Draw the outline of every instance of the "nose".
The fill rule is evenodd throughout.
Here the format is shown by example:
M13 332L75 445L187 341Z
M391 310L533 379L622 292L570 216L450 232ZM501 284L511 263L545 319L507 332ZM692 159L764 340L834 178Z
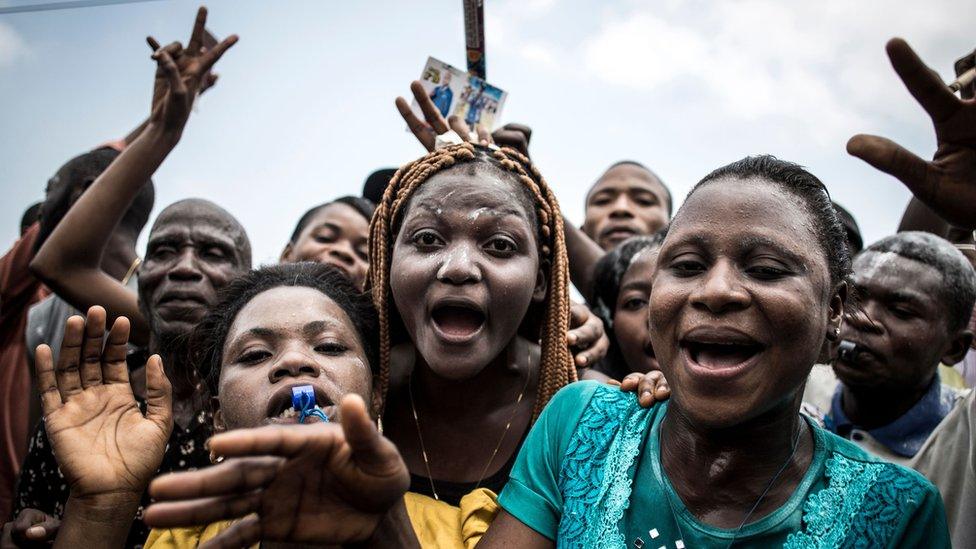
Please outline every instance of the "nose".
M739 282L735 267L727 260L718 260L708 269L700 283L691 296L691 303L695 306L706 309L713 314L717 314L747 308L751 300L750 294L745 290Z
M274 365L269 372L269 379L271 383L277 383L283 379L303 377L318 377L320 374L320 369L306 353L295 350L287 351Z
M344 265L350 267L355 265L355 254L350 244L346 242L337 242L331 246L328 252L329 256L335 259Z
M615 218L632 218L633 216L630 200L626 193L620 193L614 200L611 205L610 217Z
M193 249L188 247L182 250L177 261L166 275L172 280L187 281L197 281L202 279L203 275L198 267L196 254Z
M883 334L884 328L882 324L874 320L878 316L871 313L880 305L870 300L866 300L856 304L856 309L849 311L844 314L844 323L855 330L865 333L879 335Z
M471 244L461 243L446 251L443 262L439 268L437 274L438 281L457 285L480 282L482 278L481 270L475 259L477 252L471 249Z

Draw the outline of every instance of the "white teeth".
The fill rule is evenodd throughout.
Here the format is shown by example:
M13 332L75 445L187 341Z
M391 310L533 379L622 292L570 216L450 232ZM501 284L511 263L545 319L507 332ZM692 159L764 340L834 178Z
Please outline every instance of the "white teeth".
M279 414L278 418L292 418L297 416L298 412L293 408L289 407Z

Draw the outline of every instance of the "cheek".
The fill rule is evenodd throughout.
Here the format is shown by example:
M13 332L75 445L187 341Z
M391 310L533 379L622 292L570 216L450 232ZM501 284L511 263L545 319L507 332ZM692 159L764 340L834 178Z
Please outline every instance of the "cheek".
M267 384L267 377L256 371L234 368L230 371L226 371L222 374L218 388L219 394L220 408L227 428L231 429L257 426L264 415L264 407L267 401L260 397L260 391L262 384Z
M365 358L351 358L344 361L342 365L331 364L327 367L332 368L339 367L336 380L338 384L342 389L343 394L357 394L363 397L363 399L368 403L371 395L372 379L372 375L366 362Z
M642 309L639 311L622 311L617 313L614 318L614 332L619 344L623 347L633 348L634 347L642 347L645 338L647 334L647 309Z

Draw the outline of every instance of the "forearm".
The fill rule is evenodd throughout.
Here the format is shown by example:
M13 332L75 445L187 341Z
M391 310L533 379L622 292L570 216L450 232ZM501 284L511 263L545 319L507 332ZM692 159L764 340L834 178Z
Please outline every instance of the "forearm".
M571 224L564 215L564 231L570 268L571 281L585 298L589 299L592 294L594 270L596 264L603 256L605 252L593 241L577 227Z
M146 118L126 136L123 140L126 147L130 146L142 133L149 123L149 119Z
M54 549L84 547L88 549L112 549L124 547L131 525L139 504L139 496L134 494L115 497L101 501L86 501L69 497L58 533L54 543Z
M129 147L121 153L69 210L44 244L40 248L30 266L38 277L46 281L55 281L60 278L68 280L83 270L99 270L103 251L111 235L145 182L149 179L176 144L179 136L169 135L150 124Z
M929 232L945 238L950 225L934 211L920 201L916 197L912 197L904 213L898 228L898 232L909 231L920 231Z

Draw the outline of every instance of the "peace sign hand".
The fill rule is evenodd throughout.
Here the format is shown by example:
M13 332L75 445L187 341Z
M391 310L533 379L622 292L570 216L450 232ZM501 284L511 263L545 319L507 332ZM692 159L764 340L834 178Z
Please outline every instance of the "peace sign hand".
M72 498L103 502L138 500L161 462L172 427L171 390L159 357L155 355L147 361L147 413L144 418L135 400L130 386L126 361L129 320L119 316L106 336L106 313L102 307L95 306L88 310L87 320L77 315L68 319L56 368L49 345L39 345L36 354L37 380L47 434L61 471L68 483Z
M189 42L185 48L178 42L174 42L164 47L160 47L159 42L153 37L147 37L147 42L154 52L152 57L157 63L150 123L158 125L165 131L178 137L182 132L189 117L193 103L197 95L214 83L215 79L211 69L224 53L238 41L237 35L231 35L211 48L203 47L208 38L205 28L208 11L205 7L200 6Z
M856 135L849 140L847 147L849 153L864 160L876 168L901 180L919 200L929 206L950 223L971 229L976 229L976 99L958 99L935 72L926 66L906 42L898 37L888 41L886 48L893 67L909 91L929 115L933 123L937 140L937 149L931 162L927 162L894 142L882 137L867 135Z

